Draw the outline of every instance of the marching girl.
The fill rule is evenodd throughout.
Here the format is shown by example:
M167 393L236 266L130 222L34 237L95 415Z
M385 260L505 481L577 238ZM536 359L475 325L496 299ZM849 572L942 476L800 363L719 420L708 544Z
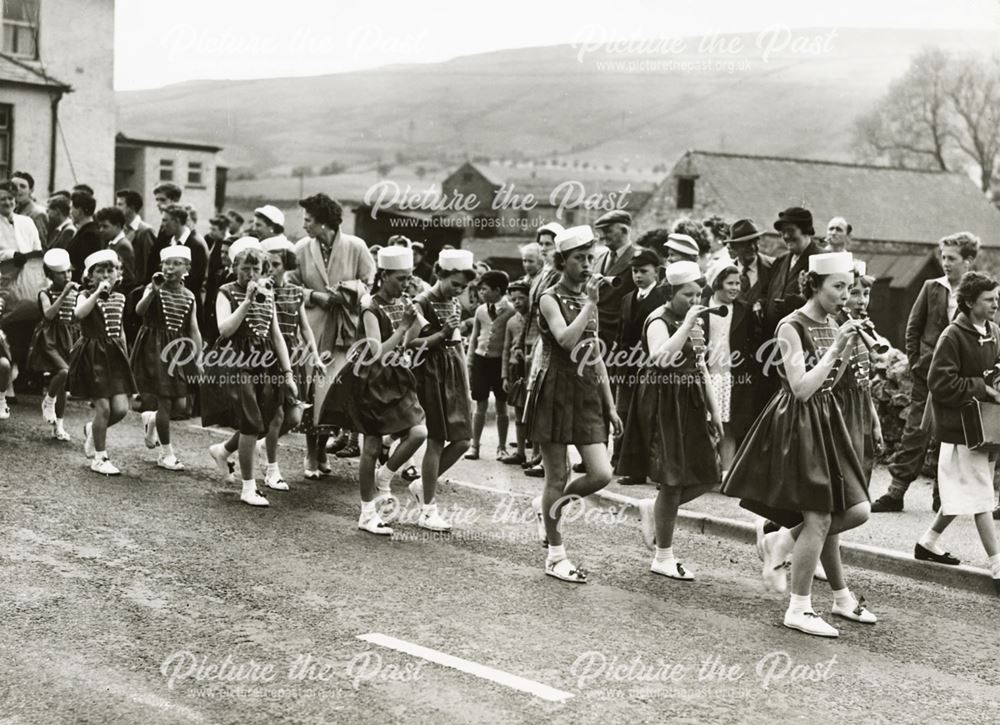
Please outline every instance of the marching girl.
M472 253L467 250L441 250L435 271L437 281L430 291L417 297L415 301L427 323L416 338L407 345L423 360L415 361L418 400L426 415L427 441L421 467L421 477L410 483L409 490L423 507L417 525L428 530L442 532L451 531L451 525L438 512L435 500L438 477L456 463L469 447L472 431L469 384L466 374L466 363L459 331L461 324L459 305L457 299L476 276Z
M600 357L597 333L597 308L601 279L591 274L594 260L594 237L590 226L577 226L561 231L555 238L555 266L561 273L558 282L541 294L539 305L540 354L532 370L525 410L528 438L541 445L545 482L544 494L531 501L541 536L548 549L544 573L567 582L586 583L588 574L567 559L559 526L563 507L573 499L585 497L601 489L609 483L612 473L607 448L610 422L616 436L622 433L622 424L616 411L604 362ZM586 472L570 481L567 452L568 445L575 445L582 458Z
M786 627L821 637L837 637L840 633L814 612L811 603L812 577L821 559L834 594L833 614L854 621L872 624L877 620L854 596L844 583L837 534L864 524L871 512L864 472L833 389L844 368L841 362L854 343L860 322L852 319L837 327L834 316L846 305L854 278L853 257L848 253L826 253L811 256L803 287L806 304L779 322L777 333L781 355L782 387L758 418L741 447L721 491L727 495L744 499L740 505L790 528L767 534L763 540L763 575L766 586L782 593L786 587L784 563L791 552L792 594L783 622Z
M253 506L269 506L268 500L257 490L254 471L254 452L257 439L267 434L268 426L280 403L280 385L293 397L298 396L286 344L278 325L270 279L264 280L270 262L257 239L244 237L233 243L230 250L237 279L220 287L216 308L220 336L213 347L206 367L207 385L203 387L203 425L236 426L236 432L225 442L211 446L208 451L225 478L230 475L228 457L237 450L242 484L241 501Z
M341 373L338 387L345 391L341 401L334 401L334 395L327 395L321 420L351 428L365 434L359 468L361 507L358 528L376 535L391 535L393 531L389 524L395 508L389 485L399 470L426 440L427 430L422 424L424 413L418 400L416 381L403 356L406 344L419 333L417 308L403 296L413 270L413 253L409 247L387 246L379 251L377 257L378 268L372 294L362 302L362 329ZM385 435L400 439L387 461L376 469ZM381 503L382 514L376 508L377 501Z
M644 500L638 505L646 545L656 552L650 570L675 580L690 581L695 577L673 556L672 541L679 505L690 501L715 487L720 479L716 448L723 435L723 423L708 376L705 355L705 335L701 316L706 308L698 303L704 282L699 265L694 261L673 262L666 268L667 302L651 313L644 324L642 339L648 365L644 371L626 425L625 446L619 461L619 473L635 475L632 466L637 462L643 476L647 475L661 485L655 500Z
M996 465L995 454L987 449L972 450L966 444L961 408L975 400L1000 403L996 374L984 379L984 370L994 374L1000 361L1000 328L993 321L998 308L998 282L982 273L966 272L956 290L959 314L944 330L934 351L928 374L928 381L936 437L942 442L937 466L941 505L934 521L915 546L915 558L951 565L958 565L960 561L943 550L938 543L940 536L958 515L973 515L986 554L996 593L1000 596L1000 550L992 517L994 502L993 480Z
M163 247L160 253L161 272L153 276L136 305L136 315L143 320L131 354L131 368L140 394L156 399L155 428L161 447L157 462L158 467L175 471L185 470L185 466L179 461L171 443L170 422L172 413L184 411L189 390L188 380L198 374L197 360L201 360L202 340L196 316L195 294L184 285L184 279L191 267L191 249L183 244ZM149 419L149 415L144 412L143 417Z
M71 281L71 261L66 249L57 248L47 251L43 258L44 272L51 285L38 293L38 303L42 318L35 330L28 353L27 367L37 372L49 372L51 376L42 404L43 419L53 427L52 438L61 441L71 441L70 437L64 426L64 414L66 403L66 386L71 350L80 336L80 325L74 313L79 288L77 284Z
M269 255L270 274L278 323L293 365L297 389L302 392L306 389L304 361L294 359L301 347L300 340L304 341L316 365L323 366L312 329L309 325L304 304L304 289L285 280L285 271L296 267L295 247L283 234L261 241L262 250ZM299 426L306 406L292 396L284 395L269 425L266 437L257 441L258 456L266 463L264 484L273 490L288 490L288 484L282 477L277 460L277 450L279 437Z
M73 313L80 322L82 335L71 352L67 382L69 390L74 396L91 399L94 407L93 420L84 425L84 453L91 460L91 470L108 476L120 474L120 470L110 462L107 452L107 429L124 418L129 408L129 397L138 391L129 364L122 325L125 295L113 289L120 276L120 261L115 251L104 249L93 253L85 258L82 281L87 290L78 294Z

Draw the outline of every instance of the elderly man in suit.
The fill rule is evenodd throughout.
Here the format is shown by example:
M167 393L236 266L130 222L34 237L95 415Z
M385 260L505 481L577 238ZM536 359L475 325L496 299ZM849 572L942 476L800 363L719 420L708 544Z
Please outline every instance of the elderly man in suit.
M325 370L317 367L312 371L313 381L313 428L306 428L307 453L305 466L307 478L317 478L332 471L326 460L326 444L332 429L319 425L323 404L331 385L345 362L348 349L355 343L360 317L360 299L371 290L376 271L376 265L364 240L341 232L343 209L339 203L325 194L319 193L298 202L304 210L304 225L307 236L295 244L297 268L286 273L287 283L304 286L307 318L316 339L320 354L331 360Z
M729 238L726 242L730 254L740 272L740 281L741 289L739 301L751 308L761 299L770 282L774 258L759 252L758 241L764 234L751 219L740 219L732 224Z
M906 327L905 346L913 382L910 404L901 440L889 468L892 478L889 491L872 503L872 512L898 512L903 510L903 499L910 484L919 476L932 434L932 420L925 413L928 394L927 376L935 346L944 329L955 316L957 308L956 290L963 275L971 270L979 250L980 240L972 234L965 232L944 237L939 243L941 263L946 275L925 282L911 310Z
M623 210L614 210L603 215L594 222L594 228L600 240L606 248L599 254L595 256L594 266L605 277L619 279L621 283L616 287L610 284L602 286L598 305L598 335L604 345L605 351L611 351L616 342L622 311L622 301L625 296L636 289L631 266L636 248L630 237L631 215Z
M617 342L618 354L636 360L642 359L642 333L646 318L666 301L666 288L660 284L660 256L653 250L640 248L635 251L631 264L632 276L636 289L626 294L622 301ZM635 390L638 386L639 365L628 364L621 367L622 379L616 390L616 408L623 421L627 419ZM645 477L623 476L617 481L622 485L638 485L646 483ZM619 451L623 448L622 439L618 438L615 442L612 464L617 466Z

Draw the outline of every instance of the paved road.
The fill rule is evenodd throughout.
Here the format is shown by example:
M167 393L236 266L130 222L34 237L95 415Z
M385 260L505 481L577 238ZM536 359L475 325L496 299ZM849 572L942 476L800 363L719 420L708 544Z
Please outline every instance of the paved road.
M0 620L0 721L16 723L331 722L676 722L855 721L862 711L873 722L996 722L1000 717L1000 690L995 677L1000 641L996 634L997 600L857 570L850 571L853 586L883 619L875 628L845 622L840 641L820 641L782 628L784 602L762 589L752 548L681 530L674 547L698 574L698 581L684 585L651 575L634 516L593 509L566 527L569 552L592 572L592 584L576 587L542 576L543 550L535 540L526 498L448 485L440 498L459 525L451 537L432 537L405 523L391 541L356 531L357 494L352 465L340 463L335 477L309 483L292 476L293 491L271 495L273 506L263 511L239 503L236 490L217 481L203 449L215 435L180 424L176 448L190 467L184 474L159 471L143 446L137 415L112 430L110 450L127 475L109 480L88 471L78 447L45 442L35 408L18 407L12 420L0 425L0 464L3 616ZM497 682L357 639L375 632L559 690L551 701ZM287 474L298 470L300 452L285 448L280 459ZM76 402L69 415L75 435L88 411ZM830 608L829 589L819 584L814 598L818 609Z

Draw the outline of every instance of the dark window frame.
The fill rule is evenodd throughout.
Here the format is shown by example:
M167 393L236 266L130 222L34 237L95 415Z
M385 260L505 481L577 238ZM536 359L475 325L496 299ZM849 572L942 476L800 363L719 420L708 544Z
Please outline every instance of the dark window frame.
M7 160L5 165L0 159L0 179L7 179L14 168L14 104L2 103L0 109L6 111L7 122L6 127L0 127L0 147L6 148L6 156Z

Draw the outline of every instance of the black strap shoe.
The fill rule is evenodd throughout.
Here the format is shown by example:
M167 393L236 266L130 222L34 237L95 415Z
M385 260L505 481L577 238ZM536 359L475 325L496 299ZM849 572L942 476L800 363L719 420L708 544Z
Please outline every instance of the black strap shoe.
M917 543L914 549L914 556L917 560L933 562L946 565L956 565L960 564L960 560L949 553L938 554Z

